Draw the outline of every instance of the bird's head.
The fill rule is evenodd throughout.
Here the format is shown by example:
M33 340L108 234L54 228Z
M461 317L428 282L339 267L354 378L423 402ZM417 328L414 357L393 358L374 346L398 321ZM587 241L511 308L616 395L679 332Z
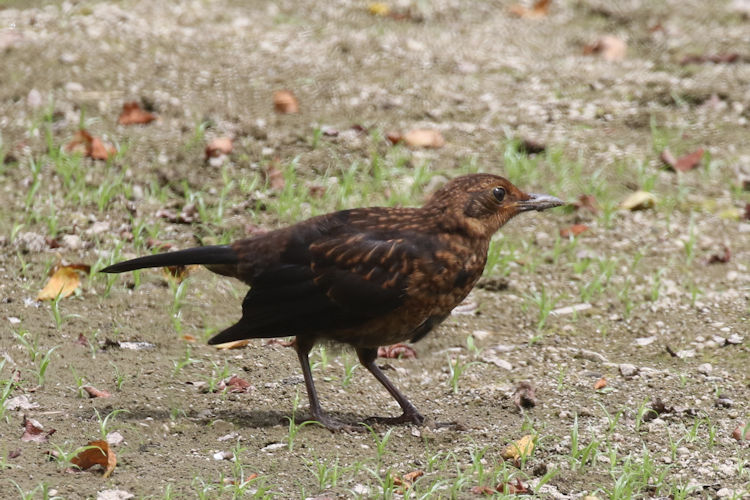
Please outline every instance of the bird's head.
M563 205L563 201L553 196L544 194L528 194L522 191L505 178L490 174L472 174L453 179L435 193L425 205L426 209L437 210L448 219L461 226L475 237L488 238L518 213L535 210L539 211Z

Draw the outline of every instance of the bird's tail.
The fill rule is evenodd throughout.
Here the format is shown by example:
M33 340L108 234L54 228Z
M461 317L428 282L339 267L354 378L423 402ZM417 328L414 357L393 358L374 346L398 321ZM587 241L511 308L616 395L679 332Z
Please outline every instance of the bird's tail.
M236 264L238 260L236 252L228 245L213 245L193 248L171 252L168 252L145 256L114 264L101 270L101 272L108 273L120 273L145 268L170 266L191 265L195 264L206 265Z

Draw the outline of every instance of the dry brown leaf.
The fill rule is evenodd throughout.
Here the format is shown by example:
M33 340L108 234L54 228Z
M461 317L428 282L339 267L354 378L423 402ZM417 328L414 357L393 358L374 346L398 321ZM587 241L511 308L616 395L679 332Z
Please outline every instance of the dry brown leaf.
M237 349L242 348L248 346L250 342L248 338L240 340L218 344L214 346L216 349L223 350Z
M280 191L284 189L285 185L285 180L283 171L274 164L268 166L265 172L266 178L268 182L270 188L275 191Z
M536 19L546 17L548 14L551 0L537 0L530 9L520 4L515 4L509 7L510 14L521 18L530 19Z
M496 487L496 491L500 493L509 494L521 495L522 494L529 494L530 492L528 488L523 484L519 478L516 478L515 482L509 482L499 483Z
M479 495L493 495L498 491L488 486L473 486L470 490L472 494Z
M534 435L525 435L520 439L508 445L503 451L501 456L505 459L517 460L521 458L530 456L534 448Z
M395 359L409 359L416 358L417 354L414 348L405 344L399 343L394 345L384 346L379 346L377 354L378 357Z
M274 109L278 112L284 114L291 114L299 112L299 107L298 100L292 92L288 90L278 90L273 93L273 99Z
M593 195L581 194L576 202L571 205L577 210L587 210L593 214L597 214L599 210L598 205L594 196Z
M404 141L403 135L399 132L393 131L391 131L386 133L386 139L394 145Z
M228 155L232 152L233 148L233 142L231 138L227 137L220 137L212 140L205 148L205 155L206 159L213 157L218 157L222 155Z
M750 440L750 424L747 424L740 422L738 426L735 429L732 434L733 438L738 441Z
M438 130L430 129L413 129L403 135L403 140L407 146L417 148L442 148L445 144L445 140L442 135Z
M108 391L96 389L95 387L86 385L82 387L89 395L90 398L108 398L112 396Z
M72 265L68 266L58 266L51 276L42 290L38 293L36 301L51 300L55 300L59 296L64 298L69 296L75 292L80 286L81 280L78 270L86 269L86 265Z
M104 468L103 478L110 476L116 465L116 455L105 440L97 440L91 441L87 444L87 448L71 459L71 463L83 470L88 469L96 465L100 465Z
M249 392L253 389L252 385L248 382L240 378L233 374L232 376L226 379L221 381L217 384L215 392L220 392L226 390L231 393L245 393Z
M750 202L747 202L745 206L745 210L743 216L744 219L746 220L750 220Z
M24 428L24 431L21 440L25 442L32 442L43 443L48 441L50 436L56 432L56 430L52 429L48 431L44 431L43 427L39 422L24 415L22 424Z
M131 101L123 104L123 108L121 113L118 118L118 123L122 125L128 125L147 124L157 119L156 115L142 109L139 103L135 101Z
M686 172L699 166L701 160L705 152L704 148L700 148L694 152L678 158L675 158L669 149L665 147L660 156L661 160L674 171Z
M707 260L707 264L728 263L731 259L731 252L728 246L724 245L723 248L723 252L720 254L712 254Z
M195 336L188 334L183 334L181 338L185 341L188 342L193 343L197 342L197 338Z
M560 237L567 238L571 236L575 237L588 230L589 226L582 224L575 224L566 228L562 228L560 231Z
M739 53L730 52L728 53L710 54L706 55L694 54L687 55L680 60L680 65L708 63L721 64L729 64L737 62L742 59Z
M607 385L607 380L605 377L601 377L594 385L594 390L599 390L605 388Z
M66 152L76 152L97 160L106 160L115 154L116 150L113 146L106 144L98 137L91 135L86 129L81 129L76 132L71 141L65 146Z
M620 61L625 58L627 51L627 46L626 42L612 35L605 35L595 42L584 47L583 52L586 55L597 54L607 61L612 62Z

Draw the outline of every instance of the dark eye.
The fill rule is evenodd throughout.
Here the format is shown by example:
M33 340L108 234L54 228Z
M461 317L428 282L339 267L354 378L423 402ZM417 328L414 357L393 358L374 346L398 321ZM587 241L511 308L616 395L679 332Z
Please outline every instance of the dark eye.
M493 195L498 202L502 202L505 196L506 192L502 187L495 187L493 190Z

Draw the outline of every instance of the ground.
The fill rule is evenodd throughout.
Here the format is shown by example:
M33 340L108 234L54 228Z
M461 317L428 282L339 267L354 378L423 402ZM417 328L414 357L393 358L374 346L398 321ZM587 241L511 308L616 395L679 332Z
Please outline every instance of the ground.
M105 490L120 490L142 498L223 498L247 496L286 498L477 498L519 483L539 498L749 497L750 441L737 440L750 418L749 329L750 314L750 224L745 215L750 175L749 5L742 1L554 1L543 17L510 15L511 1L302 2L298 1L81 2L0 1L0 46L4 69L0 85L0 246L0 322L0 486L8 498L93 498ZM244 285L197 269L181 284L157 270L111 277L95 271L123 258L149 253L157 241L180 247L223 242L336 209L367 205L418 205L449 177L476 171L499 173L530 192L547 192L573 203L585 194L595 197L597 210L565 208L517 217L496 235L483 281L444 325L414 346L418 357L378 360L428 419L424 428L377 426L365 433L332 433L316 425L295 426L307 416L307 401L295 353L283 344L253 341L244 350L218 351L204 340L238 319ZM398 408L349 352L323 346L311 360L324 407L336 417L354 423L374 414L397 414ZM71 473L69 460L79 446L113 433L118 464L107 479L97 470ZM36 302L52 268L61 261L94 266L74 295L56 301ZM95 160L65 148L81 126L118 150L109 160ZM432 149L390 143L387 135L419 128L440 130L446 145ZM120 126L116 120L126 101L136 101L159 117L148 125ZM685 173L668 170L660 157L666 146L677 157L705 148L698 167ZM585 53L584 47L609 34L628 45L626 54ZM271 101L274 90L290 89L299 100L299 114L277 113ZM45 443L22 441L24 415L55 431ZM532 435L534 451L518 460L501 458L507 444ZM220 136L234 139L230 155L205 161L204 146ZM253 385L249 392L210 391L232 373ZM638 190L655 195L653 206L631 211L620 204ZM522 381L532 385L534 406L519 409L513 397ZM87 398L85 384L112 393L110 398ZM574 223L588 226L578 237L559 234ZM522 141L540 142L546 150L533 154ZM425 474L399 485L397 478L418 470Z

